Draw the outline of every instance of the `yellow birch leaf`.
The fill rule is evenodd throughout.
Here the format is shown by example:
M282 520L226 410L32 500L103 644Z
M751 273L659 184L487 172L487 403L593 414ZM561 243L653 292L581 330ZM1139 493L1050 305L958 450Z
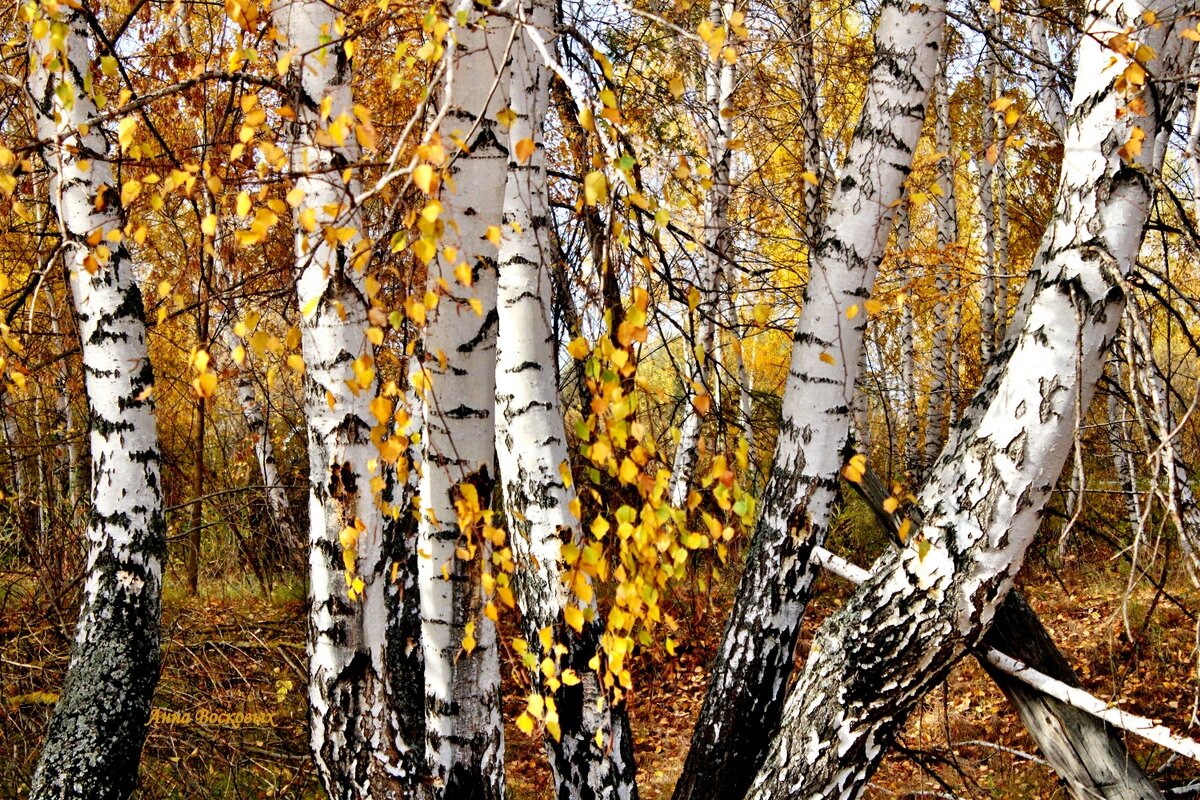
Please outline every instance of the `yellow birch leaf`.
M129 116L121 119L118 124L118 139L120 148L122 152L126 151L132 144L138 123L135 117Z
M584 181L584 191L586 204L590 206L595 206L606 197L607 189L607 181L603 172L599 171L592 171L587 174Z
M143 185L137 180L131 179L124 182L121 193L121 202L122 206L127 206L135 200L140 193Z
M567 348L570 355L577 360L582 360L587 358L591 351L591 349L587 341L584 337L580 336L571 341Z
M836 365L836 359L832 355L827 352L822 352L819 356L820 361L830 365Z
M203 233L208 236L214 236L216 232L218 220L217 216L214 214L208 214L201 223L201 228Z
M535 151L535 144L533 140L528 137L517 142L514 147L514 152L517 159L518 163L526 163Z
M413 182L420 190L426 194L431 194L433 189L434 174L433 169L429 164L420 164L413 170Z
M203 398L210 398L214 395L217 385L218 379L215 373L205 372L193 380L192 385L197 395Z
M568 605L563 611L564 619L568 625L578 633L582 633L582 629L584 622L584 615L580 609L572 605Z

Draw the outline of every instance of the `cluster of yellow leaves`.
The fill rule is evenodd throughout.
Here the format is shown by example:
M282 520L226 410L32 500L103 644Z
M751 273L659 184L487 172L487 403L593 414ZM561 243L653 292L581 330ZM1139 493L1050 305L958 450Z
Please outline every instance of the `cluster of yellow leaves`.
M193 348L188 360L188 364L194 371L196 375L192 381L192 387L198 397L207 399L213 397L217 387L218 379L215 373L209 371L210 359L209 353L204 348Z
M455 488L455 511L461 536L454 555L463 562L471 562L482 555L481 581L484 597L484 615L495 623L498 618L497 600L507 608L515 608L516 602L511 585L511 576L515 567L511 550L507 545L505 531L493 525L493 510L487 507L487 498L480 498L478 487L469 481L462 481ZM476 647L474 636L474 623L467 623L462 647L469 653ZM448 565L443 565L443 572L448 574Z
M706 498L723 512L750 519L754 502L741 491L724 455L716 457L701 481L702 491L692 492L686 509L671 508L668 496L670 470L655 466L656 448L645 424L637 419L640 399L649 388L642 386L637 374L636 345L647 340L648 292L636 288L614 337L603 337L593 349L582 337L571 342L567 351L583 364L590 401L587 416L575 422L575 433L582 447L585 480L573 510L582 520L584 503L589 507L582 540L562 546L563 578L570 600L564 614L566 625L580 633L596 614L595 583L611 581L615 585L601 640L603 658L598 654L589 666L600 672L605 688L616 698L633 685L628 661L636 645L648 646L665 633L668 652L674 648L672 634L678 625L661 603L671 582L686 578L689 553L715 547L722 562L727 557L727 544L735 535L734 527L699 508ZM640 506L613 499L612 485L626 487L617 497L637 496ZM748 463L748 445L742 440L736 460L744 468ZM696 512L702 524L701 530L688 529L688 512ZM569 467L562 465L564 482L571 483Z
M360 597L365 587L362 577L358 574L357 563L357 544L360 536L367 528L361 519L355 518L352 524L345 526L339 533L339 542L342 547L344 574L349 599L353 601Z
M23 365L0 354L0 376L7 378L6 391L12 392L25 389L26 383L26 371ZM0 321L0 340L11 355L18 358L25 352L21 343L13 334L10 326ZM7 286L7 276L0 283L0 292Z

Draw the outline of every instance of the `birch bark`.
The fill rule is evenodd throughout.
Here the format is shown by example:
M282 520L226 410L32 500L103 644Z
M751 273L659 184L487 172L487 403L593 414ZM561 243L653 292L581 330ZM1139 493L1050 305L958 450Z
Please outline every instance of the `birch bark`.
M1124 104L1113 84L1131 62L1123 49L1105 45L1149 9L1162 20L1180 20L1194 8L1190 4L1125 2L1090 8L1080 48L1080 62L1054 219L1047 231L1014 330L920 496L923 525L904 550L883 555L868 582L819 631L803 675L788 700L783 727L747 797L855 797L861 794L890 740L920 697L987 631L1037 529L1040 514L1069 450L1079 407L1087 407L1124 304L1119 274L1132 267L1151 199L1146 173L1129 166L1118 152L1137 123L1150 141L1177 86L1173 81L1191 50L1174 23L1137 30L1130 35L1155 51L1156 80L1140 93L1148 115L1134 119L1115 113Z
M87 530L88 558L71 660L32 783L32 798L125 798L133 792L154 688L160 675L159 626L163 561L166 549L159 467L159 447L151 394L155 384L146 344L143 303L130 254L123 243L89 245L89 238L123 230L120 207L107 146L98 125L83 130L80 124L98 113L92 97L87 8L62 6L50 18L50 34L31 38L29 88L38 135L46 143L41 152L52 173L50 195L58 219L80 333L88 408L92 467L91 514Z
M936 150L944 158L938 182L940 196L937 205L937 244L941 256L936 275L936 296L932 324L934 335L931 357L931 380L928 395L922 474L933 462L944 441L945 430L949 419L948 409L952 404L951 394L953 365L949 308L951 303L952 272L955 268L948 252L957 244L957 221L952 160L949 153L951 141L947 76L948 60L943 59L939 78L935 87L936 106Z
M576 496L565 479L571 474L565 427L553 365L556 357L547 299L552 295L547 263L553 251L543 132L551 73L532 40L553 41L554 6L547 0L526 0L515 9L522 30L513 47L510 102L514 117L508 131L509 151L515 155L518 143L528 140L535 145L526 161L510 158L504 200L504 225L500 247L497 309L499 324L496 371L497 448L511 545L517 567L516 591L529 648L540 648L541 632L548 630L566 649L558 669L574 668L581 681L551 693L561 732L559 739L547 732L546 742L559 798L636 798L636 772L625 705L604 697L597 672L587 664L597 652L602 624L590 620L578 633L564 623L563 608L568 601L561 578L562 542L580 540L580 521L571 509ZM546 691L540 675L534 674L535 691ZM539 651L539 662L551 653Z
M866 300L890 233L889 226L923 124L929 91L936 72L945 10L940 0L918 4L888 1L881 6L864 108L833 196L827 224L810 254L810 278L805 290L803 313L795 333L773 471L759 505L760 512L732 613L726 628L684 770L675 790L675 799L737 797L745 791L779 719L800 622L818 567L810 561L811 550L824 541L850 426L850 398L861 352L866 313L850 318L846 311Z
M495 624L484 615L481 580L491 552L474 515L488 513L494 482L494 433L497 249L488 239L488 228L501 225L508 150L496 115L507 106L507 88L501 80L512 26L501 18L488 19L465 4L460 9L470 17L458 28L443 102L449 109L437 130L445 146L453 150L448 171L455 189L444 188L440 195L444 227L442 252L428 265L427 295L440 297L435 308L429 310L424 337L426 389L422 398L423 424L418 541L425 665L427 747L434 774L444 785L439 796L499 800L504 797L503 731L500 702L500 671ZM474 485L477 500L461 520L456 506L465 484Z
M394 555L378 496L387 479L370 468L380 457L371 435L376 423L370 407L377 388L372 349L366 336L369 304L363 271L367 249L360 248L362 220L352 201L358 186L349 171L360 156L352 134L339 144L329 129L336 122L352 126L351 65L341 45L329 45L340 11L319 0L290 0L273 8L274 21L292 57L285 81L295 119L287 126L286 141L296 187L305 194L295 211L301 222L296 235L297 295L301 313L301 344L305 365L305 413L308 430L310 482L310 554L309 685L311 744L320 781L331 798L396 798L413 796L423 773L422 749L404 733L413 727L397 710L394 681L413 678L389 672L389 607ZM352 232L350 236L325 235L333 229Z

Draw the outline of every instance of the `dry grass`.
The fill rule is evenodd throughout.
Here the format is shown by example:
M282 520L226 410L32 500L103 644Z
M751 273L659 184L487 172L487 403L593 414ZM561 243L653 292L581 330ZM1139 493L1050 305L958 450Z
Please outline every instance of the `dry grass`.
M304 707L305 686L303 602L294 589L263 598L245 584L213 584L195 599L169 591L164 607L164 669L154 707L192 715L191 723L162 721L151 726L143 759L140 798L320 797L307 755ZM1046 567L1033 566L1023 577L1025 592L1090 691L1192 736L1200 733L1193 720L1195 674L1194 621L1170 599L1143 584L1131 595L1128 607L1133 636L1126 633L1121 610L1124 577L1103 563L1065 568L1056 579ZM1055 798L1064 796L1050 770L1036 762L1036 752L1014 713L976 665L968 660L955 669L946 684L927 697L878 773L867 797ZM54 697L67 663L69 623L46 612L26 575L0 574L0 797L23 797ZM719 639L723 613L698 614L678 658L648 653L639 663L631 708L642 798L668 798L682 764L707 681L706 665ZM539 743L510 727L507 733L509 794L517 800L551 797L549 772ZM1129 742L1135 756L1163 781L1181 781L1200 772L1200 768L1138 741ZM272 724L238 725L199 721L200 713L257 712L272 714ZM817 620L837 605L844 586L826 579L813 616ZM1178 580L1168 588L1186 609L1200 607L1200 592ZM520 706L515 665L506 669L511 710Z

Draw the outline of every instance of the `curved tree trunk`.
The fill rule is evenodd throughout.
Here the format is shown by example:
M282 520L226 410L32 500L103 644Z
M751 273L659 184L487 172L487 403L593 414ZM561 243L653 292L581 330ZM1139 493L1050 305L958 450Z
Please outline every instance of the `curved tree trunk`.
M1152 195L1144 172L1128 168L1119 151L1137 123L1150 141L1177 85L1165 80L1139 92L1147 116L1117 116L1123 102L1112 85L1130 62L1101 43L1149 9L1137 1L1091 9L1081 46L1073 115L1066 138L1069 157L1064 164L1054 219L1046 233L1013 330L956 434L936 464L919 501L924 522L904 550L883 555L868 581L819 629L805 669L787 703L783 725L747 797L858 797L911 709L987 631L1038 528L1041 510L1066 459L1080 407L1087 408L1124 305L1118 273L1132 268ZM1173 22L1138 31L1138 41L1154 49L1156 75L1175 76L1191 50ZM1183 20L1193 6L1160 4L1150 8L1160 20Z
M58 50L49 36L32 40L29 88L39 136L47 143L41 152L52 172L50 197L56 212L79 325L89 413L92 468L91 516L87 531L89 551L80 612L69 668L32 783L32 798L126 798L133 792L160 664L159 627L163 562L166 550L157 437L152 399L153 376L147 348L142 301L129 251L124 244L90 246L88 237L122 231L120 206L106 143L97 125L80 134L80 124L98 113L91 96L91 60L85 9L63 7L52 19L66 27Z
M759 504L760 512L731 617L727 625L675 799L738 797L744 792L761 760L781 713L799 627L817 569L809 554L824 541L850 426L850 397L859 363L866 313L849 320L846 309L863 303L874 280L889 233L889 226L925 117L925 106L936 71L944 14L940 1L924 5L885 1L881 9L865 106L834 194L824 235L812 250L803 314L796 330L772 474Z

